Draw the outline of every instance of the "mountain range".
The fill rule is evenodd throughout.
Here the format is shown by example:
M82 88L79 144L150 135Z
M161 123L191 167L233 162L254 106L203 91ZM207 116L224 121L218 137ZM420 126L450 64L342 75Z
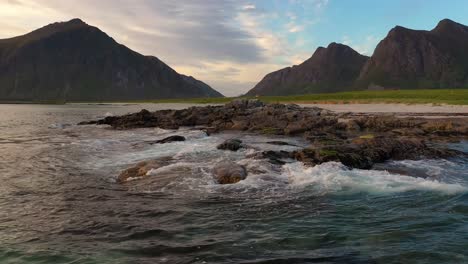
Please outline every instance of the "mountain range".
M246 94L250 96L261 95L284 95L329 92L370 89L406 89L439 88L468 88L468 27L445 18L433 30L427 31L410 29L398 26L392 29L388 34L377 46L371 58L361 55L346 45L332 43L327 48L319 47L311 57L300 65L286 68L266 75L256 86Z
M74 19L70 21L51 24L22 36L0 40L0 101L97 101L159 99L164 98L213 97L223 96L206 84L192 77L186 76L178 73L156 57L142 55L120 44L99 29L89 25L79 19Z

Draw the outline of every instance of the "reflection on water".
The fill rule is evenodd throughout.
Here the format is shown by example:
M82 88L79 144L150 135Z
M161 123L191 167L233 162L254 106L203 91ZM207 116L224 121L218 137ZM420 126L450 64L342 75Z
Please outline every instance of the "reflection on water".
M184 129L180 131L145 129L118 131L96 126L75 126L77 122L104 116L139 111L142 107L151 110L170 108L183 108L187 105L76 105L54 106L26 105L0 105L0 238L0 263L416 263L466 263L468 204L468 163L464 160L435 160L390 162L373 171L350 170L337 163L328 163L310 169L297 162L279 166L245 157L261 149L277 149L292 150L297 147L269 145L270 138L251 135L225 134L209 136L198 130ZM115 178L121 170L138 161L172 156L177 162L152 172L150 177L120 185L115 183ZM246 180L232 186L219 186L214 183L209 172L215 163L223 160L232 160L246 166L250 174ZM236 152L217 151L216 145L231 137L241 137L251 148ZM152 141L174 134L184 135L188 141L159 145L149 145ZM300 147L308 144L299 138L284 139ZM452 147L466 149L468 144L459 144Z

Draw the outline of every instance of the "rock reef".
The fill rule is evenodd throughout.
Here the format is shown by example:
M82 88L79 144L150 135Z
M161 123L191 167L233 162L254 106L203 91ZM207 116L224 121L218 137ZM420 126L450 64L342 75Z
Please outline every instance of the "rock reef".
M312 166L331 161L338 161L351 168L370 169L375 164L390 160L438 158L444 158L456 156L467 156L464 152L448 149L442 143L462 140L468 137L468 121L465 117L432 119L413 117L399 117L392 115L368 115L338 114L315 107L302 107L291 104L266 104L256 100L237 100L222 106L214 106L192 107L181 110L164 110L153 112L143 110L137 113L121 116L111 116L100 120L80 123L87 124L109 125L115 129L128 129L150 127L157 127L165 129L177 129L181 127L196 127L204 130L209 134L229 130L268 135L302 136L311 144L307 147L301 150L290 152L276 152L272 151L258 152L254 157L266 159L275 164L284 164L285 160L290 159L300 161L307 165ZM235 139L231 139L218 146L218 149L236 151L243 147L242 141ZM119 178L141 177L140 169L132 169ZM232 182L226 177L218 177L218 182ZM235 177L235 182L244 177Z

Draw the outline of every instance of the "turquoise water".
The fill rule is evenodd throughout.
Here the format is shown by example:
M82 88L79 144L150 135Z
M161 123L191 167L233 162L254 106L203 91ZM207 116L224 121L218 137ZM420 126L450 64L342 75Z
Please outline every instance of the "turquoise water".
M337 163L327 163L310 169L297 162L279 166L247 157L260 149L291 150L295 147L268 145L269 138L244 134L221 134L208 137L201 131L186 129L179 131L148 129L117 131L95 126L74 126L77 122L109 115L138 111L142 109L182 108L186 105L76 105L54 106L24 105L0 105L0 263L468 263L468 161L462 159L389 162L369 171L348 169ZM115 178L121 170L138 161L172 155L178 162L152 172L150 177L122 185L115 183ZM247 166L250 174L247 180L231 186L217 186L209 173L215 162L231 160ZM235 153L216 150L215 146L227 138L241 137L252 148ZM173 134L185 135L188 140L164 145L151 145L146 143ZM308 144L299 138L285 139L299 146ZM467 142L450 146L467 151Z

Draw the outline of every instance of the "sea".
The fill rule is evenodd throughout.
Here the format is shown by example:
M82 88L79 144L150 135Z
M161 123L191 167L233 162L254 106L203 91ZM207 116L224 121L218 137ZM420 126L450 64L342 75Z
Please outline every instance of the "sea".
M310 168L299 162L278 165L252 158L256 152L267 150L295 150L309 145L304 139L233 132L209 135L192 127L173 130L150 128L127 130L114 130L106 126L77 126L78 122L134 112L142 110L180 109L190 106L186 104L110 104L0 105L0 263L211 263L424 263L468 263L468 160L461 158L412 161L390 161L370 170L350 169L335 161ZM176 161L169 165L152 171L148 177L120 184L115 181L120 172L140 161L156 159L170 156ZM246 180L230 185L219 185L212 179L211 168L221 161L232 161L247 167L249 174ZM248 147L237 152L217 150L215 146L229 138L240 138ZM150 144L171 135L183 135L187 141L164 144ZM468 142L450 143L448 147L468 152ZM269 141L285 141L291 145L272 145Z

